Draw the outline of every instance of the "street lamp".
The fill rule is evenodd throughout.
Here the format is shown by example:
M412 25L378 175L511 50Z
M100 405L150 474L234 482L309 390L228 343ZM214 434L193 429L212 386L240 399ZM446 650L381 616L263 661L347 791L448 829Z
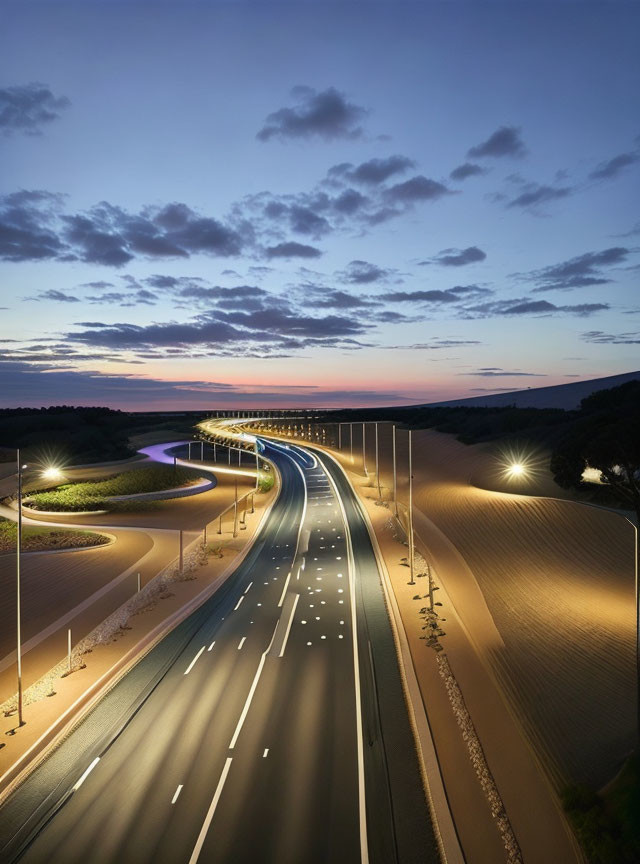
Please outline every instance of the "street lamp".
M22 464L20 457L20 451L18 448L16 453L18 484L18 509L16 555L16 626L17 648L17 669L18 691L17 695L18 725L24 726L23 713L22 665L21 646L21 557L22 535L22 472L27 468L27 464Z
M514 478L522 477L526 476L526 470L525 466L521 463L512 463L507 470L508 475Z
M64 475L62 471L59 467L51 465L44 468L41 473L41 478L48 482L59 482L64 479Z
M636 620L635 624L636 660L637 695L637 733L640 740L640 603L639 580L639 551L638 526L629 518L623 514L620 514L624 520L630 524L634 531L634 579L635 601ZM602 484L602 473L600 469L586 466L582 474L582 479L584 483Z

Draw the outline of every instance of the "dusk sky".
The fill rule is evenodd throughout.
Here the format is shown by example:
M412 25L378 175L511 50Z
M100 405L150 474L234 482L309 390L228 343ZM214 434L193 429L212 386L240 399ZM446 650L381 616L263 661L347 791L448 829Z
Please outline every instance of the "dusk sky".
M0 205L2 405L97 404L126 408L383 405L435 401L616 374L639 369L640 345L640 124L638 110L640 8L636 3L201 3L4 3L0 44Z

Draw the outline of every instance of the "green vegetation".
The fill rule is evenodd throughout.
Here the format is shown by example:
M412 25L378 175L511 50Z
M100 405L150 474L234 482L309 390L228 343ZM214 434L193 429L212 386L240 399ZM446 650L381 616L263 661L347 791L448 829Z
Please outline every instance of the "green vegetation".
M621 506L635 511L640 522L640 381L631 381L618 387L596 392L582 401L580 411L555 448L551 458L550 466L559 485L568 488L583 490L590 487L592 496L597 500L615 499ZM582 474L586 465L601 472L599 484L586 486L582 479Z
M45 408L0 409L0 460L7 461L15 459L15 448L20 447L26 462L45 464L50 462L67 465L119 460L134 457L137 446L182 436L191 437L194 425L206 416L204 412L156 412L135 414L98 407L53 406Z
M28 527L23 527L22 550L26 552L35 551L51 551L57 549L69 549L95 547L109 542L109 538L104 535L95 532L66 529L39 527ZM0 554L16 552L17 527L15 522L2 519L0 523Z
M627 762L618 776L603 794L599 794L583 786L571 786L563 793L563 804L590 864L633 864L640 860L640 763L640 756L636 753Z
M268 492L273 488L274 484L274 478L273 474L261 473L259 478L258 487L260 492Z
M107 501L108 497L140 494L166 490L196 483L200 478L191 469L167 465L154 465L126 471L102 480L77 483L63 484L53 489L34 492L25 497L25 503L36 510L62 511L71 512L110 509L118 509L120 503Z

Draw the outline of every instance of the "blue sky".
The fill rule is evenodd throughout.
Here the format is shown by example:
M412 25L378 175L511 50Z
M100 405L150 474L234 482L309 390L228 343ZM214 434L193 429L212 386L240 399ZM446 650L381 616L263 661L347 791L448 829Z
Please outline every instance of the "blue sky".
M638 6L624 3L478 4L28 3L6 5L0 65L0 242L3 405L70 402L128 407L394 404L560 383L637 369L640 343L639 246Z

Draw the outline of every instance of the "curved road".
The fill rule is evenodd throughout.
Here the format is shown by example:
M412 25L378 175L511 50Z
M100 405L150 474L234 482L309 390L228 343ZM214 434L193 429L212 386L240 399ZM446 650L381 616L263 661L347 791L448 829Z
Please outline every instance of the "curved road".
M422 788L373 551L350 489L333 464L323 464L303 448L260 442L282 474L282 491L251 551L222 589L169 635L130 672L0 809L0 858L33 864L205 862L290 862L294 864L429 862L438 860Z

